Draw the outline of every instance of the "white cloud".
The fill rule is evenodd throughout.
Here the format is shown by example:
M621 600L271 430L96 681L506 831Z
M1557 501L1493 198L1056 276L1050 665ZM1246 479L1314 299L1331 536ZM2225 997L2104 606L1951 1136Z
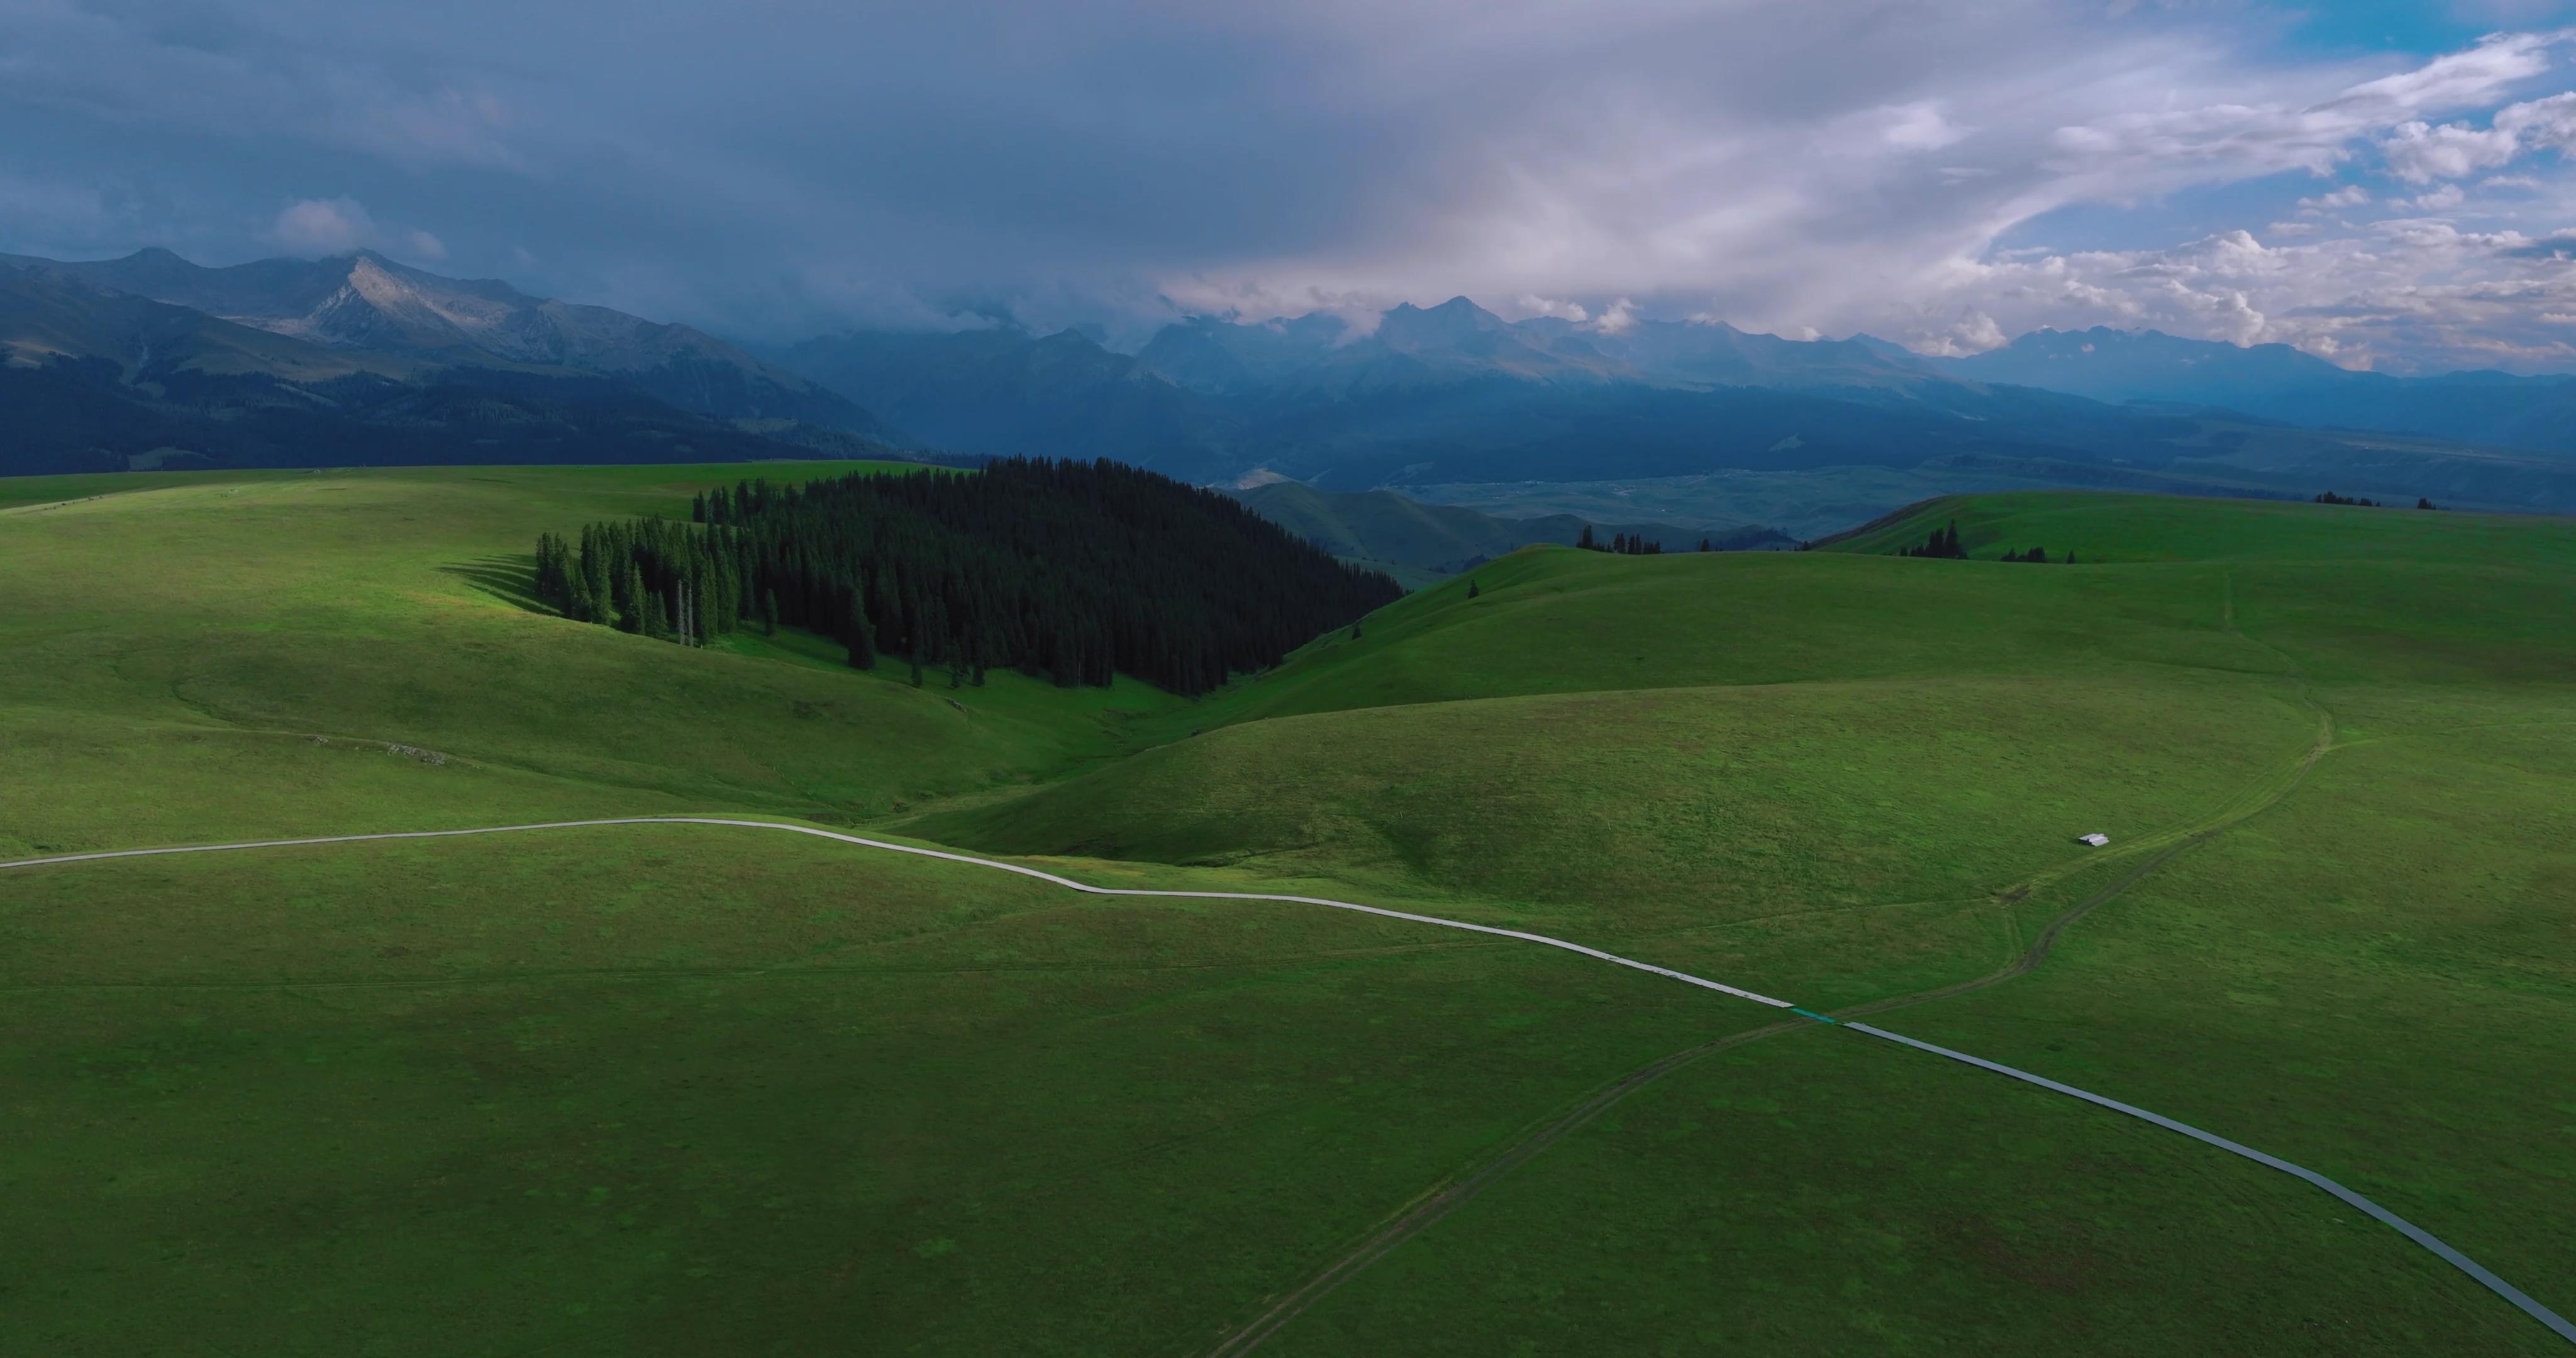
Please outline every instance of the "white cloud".
M1888 145L1909 150L1938 150L1955 144L1966 138L1966 131L1951 123L1944 115L1940 101L1927 100L1879 111L1887 118L1880 135Z
M447 251L440 239L424 230L381 227L363 205L350 198L296 200L280 211L267 232L268 239L293 253L316 256L340 254L362 249L376 250L432 264L446 258Z
M1603 334L1616 336L1633 328L1637 320L1635 304L1629 298L1621 297L1604 309L1597 319L1592 322L1592 328Z
M2398 200L2397 206L2423 211L2445 211L2460 206L2465 200L2466 194L2458 184L2444 184L2439 187L2410 199Z
M2297 205L2304 214L2316 215L2366 204L2372 200L2371 193L2361 185L2352 184L2320 196L2299 199Z
M1572 302L1524 294L1517 299L1519 313L1526 317L1551 317L1571 321L1579 324L1589 320L1589 315L1585 307Z
M2517 134L2505 128L2475 129L2462 122L2437 127L2417 119L2398 125L2380 146L2390 173L2412 184L2426 184L2438 179L2453 179L2509 163L2521 151Z
M2493 121L2495 129L2510 133L2535 149L2547 149L2576 154L2576 91L2540 99L2513 104L2498 111Z
M2439 370L2483 365L2556 370L2576 365L2576 347L2544 314L2576 312L2576 271L2567 270L2557 245L2509 231L2464 231L2449 223L2418 218L2383 223L2369 235L2270 246L2246 232L2223 233L2169 249L2059 253L2035 259L1966 266L1949 282L1949 297L1926 299L1912 323L1888 326L1894 337L1927 354L1973 351L1954 318L1964 312L1998 321L1997 333L2018 333L2045 326L2068 329L2103 323L2247 343L2284 342L2350 366Z

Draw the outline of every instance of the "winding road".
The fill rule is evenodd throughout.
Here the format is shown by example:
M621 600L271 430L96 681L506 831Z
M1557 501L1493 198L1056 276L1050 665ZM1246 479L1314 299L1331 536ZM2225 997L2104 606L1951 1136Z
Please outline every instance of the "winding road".
M1711 1052L1812 1024L1842 1028L1982 1068L2141 1119L2300 1178L2392 1227L2575 1344L2576 1326L2437 1238L2322 1175L2174 1120L2052 1080L1863 1024L1837 1020L1777 998L1545 935L1319 897L1274 894L1101 887L1022 865L783 822L719 817L659 816L611 818L430 831L390 832L92 852L0 862L0 871L122 859L384 841L434 839L627 825L705 825L792 832L863 847L1013 873L1095 896L1245 900L1312 905L1527 942L1656 975L1797 1015L1796 1019L1737 1034L1666 1058L1603 1089L1574 1112L1516 1144L1484 1169L1397 1218L1363 1245L1219 1344L1211 1354L1232 1356L1248 1351L1334 1287L1492 1182L1645 1084ZM2331 721L2293 776L2254 804L2194 831L2174 835L2150 859L2111 887L2057 918L2016 964L1980 981L1856 1009L1866 1013L1962 992L2018 975L2036 965L2061 929L2181 850L2279 799L2320 757L2331 740Z

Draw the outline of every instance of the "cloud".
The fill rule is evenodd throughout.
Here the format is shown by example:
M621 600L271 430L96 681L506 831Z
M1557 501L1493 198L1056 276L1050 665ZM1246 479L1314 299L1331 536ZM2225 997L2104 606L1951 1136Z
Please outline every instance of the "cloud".
M2495 129L2511 134L2535 149L2555 150L2562 153L2576 153L2576 91L2509 105L2498 112L2493 121Z
M293 202L279 212L267 232L268 239L292 253L318 257L368 249L404 256L418 262L435 263L446 258L447 250L437 237L425 231L381 227L362 204L345 197L325 200L306 199Z
M2515 132L2503 128L2475 129L2462 122L2436 127L2419 120L2402 123L2379 145L2390 173L2410 183L2425 184L2437 179L2454 179L2511 162L2521 149Z
M22 241L62 242L91 240L104 235L118 220L104 193L93 187L47 179L21 177L0 171L0 229Z
M1123 340L1186 311L1254 318L1325 311L1365 329L1382 306L1464 294L1566 319L1717 314L1776 333L1873 331L1968 348L2025 323L2130 322L2334 342L2362 362L2448 361L2465 329L2308 317L2355 294L2398 296L2414 266L2433 305L2491 318L2510 309L2456 300L2481 269L2501 288L2549 261L2393 244L2353 210L2397 192L2415 213L2446 184L2492 170L2536 179L2525 195L2467 194L2457 226L2538 235L2576 218L2565 157L2564 33L2508 31L2449 52L2301 55L2257 5L1940 0L1787 6L1756 0L1253 0L1218 7L1122 0L1112 14L1040 0L861 6L657 7L648 21L605 26L574 0L467 0L410 9L319 0L0 0L0 185L128 177L82 225L42 228L0 194L0 247L167 244L217 263L273 252L372 248L545 291L772 339L852 324L943 326L1108 320ZM2212 225L2274 222L2259 238L2265 278L2220 285Z
M1879 135L1888 145L1908 150L1938 150L1965 140L1967 131L1953 124L1943 115L1941 101L1927 100L1880 111L1887 117Z
M1958 353L1979 347L1953 317L1963 313L1998 322L1997 333L2018 333L2046 325L2069 329L2099 322L2249 343L2284 342L2350 366L2434 370L2481 366L2546 369L2576 366L2576 347L2542 313L2576 311L2576 273L2557 266L2576 257L2576 231L2537 241L2512 231L2464 231L2449 223L2418 218L2381 223L2367 235L2274 245L2245 232L2225 232L2164 249L2074 252L1966 267L1952 282L1948 298L1926 298L1911 324L1887 327L1903 342L1925 353Z
M2564 261L2576 261L2576 231L2560 233L2546 239L2512 246L2502 250L2508 257L2537 260Z
M1549 317L1571 321L1580 324L1590 319L1587 309L1576 303L1524 294L1517 299L1519 313L1526 317Z

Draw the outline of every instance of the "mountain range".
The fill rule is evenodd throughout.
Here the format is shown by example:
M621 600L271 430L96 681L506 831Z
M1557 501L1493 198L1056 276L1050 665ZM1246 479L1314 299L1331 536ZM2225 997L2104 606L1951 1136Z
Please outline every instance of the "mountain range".
M2576 380L2477 374L2418 380L2349 372L2295 351L2109 332L2082 339L2044 330L1975 360L1924 358L1872 337L1800 342L1708 323L1630 320L1611 328L1546 317L1510 323L1461 296L1435 307L1395 306L1364 331L1330 314L1247 324L1198 317L1164 327L1133 353L1120 353L1073 329L1043 335L1005 326L952 333L860 332L805 340L771 357L933 445L968 454L1048 453L1125 458L1206 482L1282 476L1332 490L1672 478L1721 474L2008 464L2045 484L2228 488L2237 493L2304 495L2345 483L2387 495L2443 494L2491 506L2575 509ZM2362 426L2402 438L2353 438Z
M287 465L411 461L671 461L883 451L895 433L848 399L689 326L654 323L618 311L526 296L500 282L445 280L366 251L317 260L272 259L226 268L203 268L161 249L117 259L74 263L0 255L0 392L13 416L0 440L0 471L106 470L138 465Z
M1130 353L1070 329L1044 335L1007 325L942 333L861 330L755 353L693 328L426 273L370 252L209 268L151 249L120 259L74 263L0 255L0 471L411 461L652 461L872 454L903 446L964 458L1016 454L1117 458L1211 485L1291 479L1325 490L1628 482L1725 475L1799 476L2009 466L2021 482L2228 489L2231 493L2437 495L2487 507L2576 508L2576 379L2473 373L2415 379L2349 371L2280 345L2247 348L2146 332L2042 330L1973 358L1927 358L1868 336L1801 342L1700 321L1504 319L1463 297L1352 321L1330 314L1248 323L1198 317L1167 325ZM1659 511L1622 491L1644 520ZM1721 520L1701 506L1679 522Z
M2111 402L2146 402L2223 409L2302 426L2430 435L2498 446L2558 450L2576 449L2576 380L2566 376L2517 376L2495 371L2469 371L2416 379L2347 369L2281 343L2250 346L2184 339L2151 330L2132 332L2097 327L2072 333L2046 329L2027 334L2003 347L1966 358L1920 360L1931 370L1966 380L2044 388Z

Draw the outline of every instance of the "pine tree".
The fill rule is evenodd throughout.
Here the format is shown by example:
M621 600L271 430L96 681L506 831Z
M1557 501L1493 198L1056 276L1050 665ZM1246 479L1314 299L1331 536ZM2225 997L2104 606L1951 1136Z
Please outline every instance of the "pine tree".
M1587 550L1600 550L1592 525L1586 524L1581 528L1576 546L1580 549Z
M872 630L866 611L854 592L848 606L845 622L847 630L847 663L852 669L873 670L876 655Z
M776 636L779 620L779 609L777 593L772 589L763 589L761 599L761 613L765 636Z
M1479 597L1481 592L1479 584L1477 580L1471 577L1470 588L1467 597L1471 600Z
M616 615L615 625L620 631L641 632L643 609L640 601L643 593L640 571L631 559L622 564L615 577L613 604Z
M1703 553L1711 552L1713 549L1713 543L1710 538L1704 537L1701 541L1699 547L1699 551Z

